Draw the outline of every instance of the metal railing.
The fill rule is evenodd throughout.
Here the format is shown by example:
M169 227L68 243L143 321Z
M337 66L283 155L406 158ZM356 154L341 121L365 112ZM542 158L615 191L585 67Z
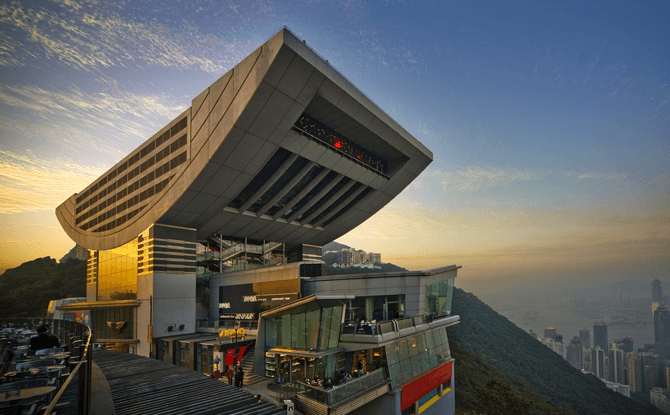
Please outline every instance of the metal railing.
M345 321L341 326L341 334L353 334L374 335L385 334L423 325L428 324L428 317L424 315L373 323L371 322L363 322Z
M77 414L85 415L89 413L91 408L92 352L92 331L90 327L77 322L66 320L39 318L1 318L0 323L0 328L29 329L35 329L44 323L50 326L53 334L59 338L61 344L70 354L71 363L76 365L63 383L43 415L50 415L63 394L77 376Z
M390 180L390 176L375 168L369 165L339 149L328 143L316 136L306 131L295 125L292 126L293 130L319 144L324 146L340 155L341 155L363 167L389 180Z
M360 393L385 383L389 378L386 368L381 368L328 389L317 386L313 386L302 383L290 383L286 384L281 387L281 399L283 400L295 397L310 399L331 407L336 405Z

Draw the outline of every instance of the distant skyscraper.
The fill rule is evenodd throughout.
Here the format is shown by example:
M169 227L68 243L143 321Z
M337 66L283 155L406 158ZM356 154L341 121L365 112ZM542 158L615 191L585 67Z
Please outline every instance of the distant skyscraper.
M583 346L586 348L591 348L590 335L591 334L589 329L585 327L579 331L579 337L582 342Z
M628 335L629 336L626 336L622 339L623 345L621 348L626 353L634 351L634 345L632 336Z
M533 332L532 328L529 332L529 335L535 339L537 340L538 336L537 337L537 333Z
M631 392L642 392L642 362L637 352L631 352L626 355L627 359L627 375L628 383Z
M625 359L625 355L624 351L616 348L614 348L608 351L608 380L612 382L623 384L625 380L624 375Z
M583 345L581 340L576 336L570 341L567 350L567 359L570 364L577 369L584 369L583 349Z
M642 369L642 384L643 392L647 393L656 386L657 376L659 368L659 360L658 356L654 353L645 352L640 354Z
M662 360L670 358L670 309L668 306L660 305L654 313L654 323L655 345L655 351L661 361Z
M609 350L608 349L608 340L607 325L602 321L600 321L595 323L593 327L594 347L599 347L605 351Z
M553 337L557 332L557 330L553 327L546 327L544 331L544 338L553 338Z
M652 293L652 314L653 314L662 301L663 298L662 293L661 281L657 279L656 279L652 281L651 289Z
M592 373L599 378L604 380L606 379L605 374L605 351L598 347L591 349L591 373Z

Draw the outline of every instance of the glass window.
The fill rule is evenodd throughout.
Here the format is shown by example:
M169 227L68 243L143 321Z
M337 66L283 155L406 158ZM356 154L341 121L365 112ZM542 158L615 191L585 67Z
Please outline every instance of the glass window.
M305 347L312 348L317 348L319 338L319 329L321 309L316 310L308 311L306 317Z
M292 314L291 323L291 348L305 348L305 314L303 313Z
M420 356L416 355L418 356L412 356L410 359L412 370L413 377L417 377L421 375L423 373L421 364L421 360Z
M433 337L434 345L436 348L440 345L442 344L442 339L439 333L439 330L433 330L432 333Z
M415 336L417 344L417 349L419 353L425 353L426 349L424 338L425 333L420 333Z
M397 364L393 364L389 366L389 372L390 378L392 381L392 387L395 388L401 384L402 384L402 379L400 373L400 365L398 362Z
M436 367L439 363L437 358L436 353L434 348L429 348L427 353L429 360L430 368L432 368Z
M425 352L419 355L419 356L421 360L421 364L422 372L425 373L429 371L433 367L431 364L429 354Z
M399 353L399 360L402 361L408 359L410 355L409 356L409 351L407 345L407 339L401 339L400 341L395 343L398 345Z
M325 308L322 310L321 327L321 336L319 346L319 351L327 350L329 347L329 339L331 327L333 308Z
M272 318L266 320L265 341L266 347L270 348L274 348L277 343L277 329L275 323L276 319Z
M395 364L399 362L398 350L397 343L393 343L385 346L386 350L387 361L389 366Z
M411 368L411 364L409 359L400 362L400 371L402 379L402 383L404 383L410 381L413 377L414 376Z
M435 349L436 357L437 355L438 364L444 363L446 360L446 356L444 352L444 350L441 345L440 346L436 346Z
M338 344L339 340L339 333L341 325L342 311L343 306L333 306L331 325L329 344L329 348L336 348Z
M431 332L429 331L427 332L425 332L424 335L425 345L426 349L430 349L434 347L433 337Z
M278 318L273 319L275 323L276 329L275 334L276 332L276 338L275 347L279 347L284 345L283 338L283 321L282 317L278 317Z
M282 340L281 346L287 348L291 348L291 315L287 314L287 315L282 316L282 321L281 330L282 336L281 340Z
M338 354L332 354L327 357L327 361L326 372L325 376L328 377L332 377L335 375L335 371L337 367L338 358ZM325 380L325 377L322 379Z
M416 356L419 352L418 346L417 343L416 336L411 336L407 338L407 348L408 346L410 356Z
M450 315L453 289L453 279L450 279L426 285L425 313L433 317L438 317Z
M138 256L137 249L137 238L120 247L111 250L99 251L98 280L98 301L104 301L132 299L136 299L137 293L137 260Z

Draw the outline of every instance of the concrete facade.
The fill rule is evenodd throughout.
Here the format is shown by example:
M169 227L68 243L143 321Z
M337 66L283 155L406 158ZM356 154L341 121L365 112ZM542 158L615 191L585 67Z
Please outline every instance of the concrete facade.
M425 305L426 285L445 280L455 278L458 266L450 266L427 271L417 271L348 275L341 275L312 278L303 280L303 295L321 294L344 295L348 294L363 297L382 295L392 295L405 294L406 315L411 316L423 315L425 311Z
M321 246L346 233L378 211L409 184L432 160L432 153L368 99L341 75L288 31L283 29L194 99L191 107L83 191L72 196L57 208L57 217L70 237L85 248L96 250L112 249L131 240L154 222L195 229L199 239L213 234L240 235L260 240L284 241L290 247L303 243ZM330 185L340 184L340 192L329 192L326 187L303 206L303 211L268 213L274 198L252 212L251 204L276 182L281 172L298 157L309 166L319 165L335 176ZM157 179L139 183L125 194L120 191L116 201L99 204L101 200L134 180L133 170L137 165L139 178L145 173L142 166L183 137L188 142L178 150L185 152L186 159L169 171L170 181L136 203L133 198L150 189ZM296 121L305 112L335 130L352 143L377 156L388 164L388 170L382 173L294 128ZM230 205L262 170L280 148L292 155L275 173L263 178L264 184L244 203L235 208ZM155 141L184 123L188 125L165 142ZM138 205L137 212L114 213L124 203ZM305 167L297 177L306 178L310 168ZM319 217L326 209L331 209L329 218ZM286 192L292 187L287 184L278 194ZM310 207L321 207L310 212Z

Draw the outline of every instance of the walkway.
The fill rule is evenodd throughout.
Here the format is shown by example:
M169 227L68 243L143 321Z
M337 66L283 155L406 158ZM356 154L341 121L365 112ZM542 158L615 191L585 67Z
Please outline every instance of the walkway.
M116 415L137 414L202 414L209 415L240 414L268 415L283 414L281 408L268 402L259 402L259 399L247 392L185 368L181 368L167 363L144 357L96 349L92 358L100 368L107 380L114 404Z

